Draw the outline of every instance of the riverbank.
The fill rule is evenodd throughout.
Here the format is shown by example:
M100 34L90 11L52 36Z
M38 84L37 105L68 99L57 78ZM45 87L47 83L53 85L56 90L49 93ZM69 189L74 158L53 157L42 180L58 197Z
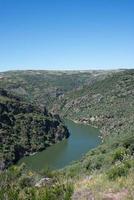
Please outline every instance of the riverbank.
M133 149L134 139L133 134L128 133L111 139L111 140L100 145L96 148L90 151L78 161L60 170L51 171L47 169L42 172L42 174L40 170L39 174L28 169L25 169L23 165L19 166L20 167L13 166L0 174L1 185L0 190L0 199L4 199L5 195L11 200L16 198L17 200L22 199L31 199L33 198L37 200L40 198L40 200L47 199L51 200L60 199L66 199L71 200L89 198L97 200L102 200L110 198L123 200L121 199L133 200L134 192L134 168Z
M101 140L102 144L103 143L105 138L104 137L104 133L102 128L102 130L100 129L99 128L99 127L90 123L89 124L89 120L82 119L80 120L76 119L78 120L74 119L67 119L70 120L77 124L86 125L90 126L94 128L99 129L99 130L100 134L98 136Z
M70 137L47 148L47 149L32 156L22 158L18 164L25 163L29 169L39 171L45 168L55 169L59 169L64 167L77 160L81 159L83 155L93 148L94 148L100 144L101 142L100 138L98 137L99 135L99 130L92 127L88 125L77 124L70 120L65 119L64 122L70 133Z

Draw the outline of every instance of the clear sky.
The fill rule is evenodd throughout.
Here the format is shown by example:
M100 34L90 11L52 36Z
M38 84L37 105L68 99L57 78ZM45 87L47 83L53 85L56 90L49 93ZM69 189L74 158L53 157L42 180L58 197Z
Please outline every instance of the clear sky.
M121 67L130 68L134 68L134 0L0 0L0 71L15 69L104 69L117 68Z

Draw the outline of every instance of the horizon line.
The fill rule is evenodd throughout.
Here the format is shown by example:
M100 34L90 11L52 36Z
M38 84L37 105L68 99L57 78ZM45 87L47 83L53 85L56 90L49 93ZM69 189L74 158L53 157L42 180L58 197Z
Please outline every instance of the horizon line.
M37 69L34 68L36 67L23 69L26 67L22 67L22 69L14 69L0 70L0 72L4 72L15 71L108 71L117 70L121 70L134 69L134 67L118 67L104 68L106 67L100 68L102 67L98 68L93 68L85 69L81 69L77 68L79 69L74 68L70 69L60 69L62 68L58 69L42 69L42 68L41 66L39 70L39 68ZM19 66L18 68L20 68Z

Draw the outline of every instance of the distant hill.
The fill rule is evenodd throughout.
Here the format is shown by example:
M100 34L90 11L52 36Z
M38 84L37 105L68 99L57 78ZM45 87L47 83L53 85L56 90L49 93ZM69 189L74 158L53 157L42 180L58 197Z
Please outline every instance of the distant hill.
M4 88L8 90L13 93L22 97L29 102L33 102L33 101L37 104L44 105L50 108L51 108L55 99L59 99L63 98L65 94L70 92L73 91L79 90L81 88L86 85L90 85L96 81L104 79L107 75L108 74L114 73L116 71L42 71L44 70L40 71L29 70L27 71L11 71L0 73L0 87Z

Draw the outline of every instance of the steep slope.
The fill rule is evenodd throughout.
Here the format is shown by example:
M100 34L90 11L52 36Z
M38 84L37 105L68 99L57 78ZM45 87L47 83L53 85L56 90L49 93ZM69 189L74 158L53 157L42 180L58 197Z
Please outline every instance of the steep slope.
M63 116L67 117L81 123L88 123L98 127L102 130L103 138L102 144L98 147L89 152L78 161L67 167L61 170L52 172L46 171L43 176L35 173L23 170L21 165L20 167L13 166L7 170L0 172L0 200L5 198L9 200L29 199L42 200L46 199L53 200L57 199L66 200L80 200L89 199L102 200L106 199L121 200L133 200L134 194L134 127L133 123L134 119L134 70L126 70L108 74L100 79L86 83L80 87L71 89L64 93L63 98L54 98L51 105L53 112L58 112ZM9 78L6 87L12 91L14 84L12 86L13 79ZM19 102L21 101L10 96L10 98L5 96L0 98L5 102L5 98L11 101ZM50 114L45 111L47 120ZM39 112L35 111L32 114L32 116ZM30 105L23 102L25 106ZM3 83L5 85L7 77ZM14 121L11 117L9 121ZM40 183L39 187L36 186Z
M0 144L1 142L0 153L1 158L0 161L0 169L3 169L13 163L19 160L23 156L44 149L48 146L69 136L68 130L63 124L58 116L54 117L44 108L40 108L31 104L26 103L22 101L19 97L14 96L8 92L0 88Z
M134 131L133 121L134 119L134 70L127 70L109 75L103 80L100 80L91 85L83 87L83 88L74 92L70 92L70 93L65 95L63 99L57 102L56 100L53 106L53 112L58 112L65 116L74 120L81 123L87 123L100 128L102 132L105 136L111 133L118 134L125 131L130 132Z

